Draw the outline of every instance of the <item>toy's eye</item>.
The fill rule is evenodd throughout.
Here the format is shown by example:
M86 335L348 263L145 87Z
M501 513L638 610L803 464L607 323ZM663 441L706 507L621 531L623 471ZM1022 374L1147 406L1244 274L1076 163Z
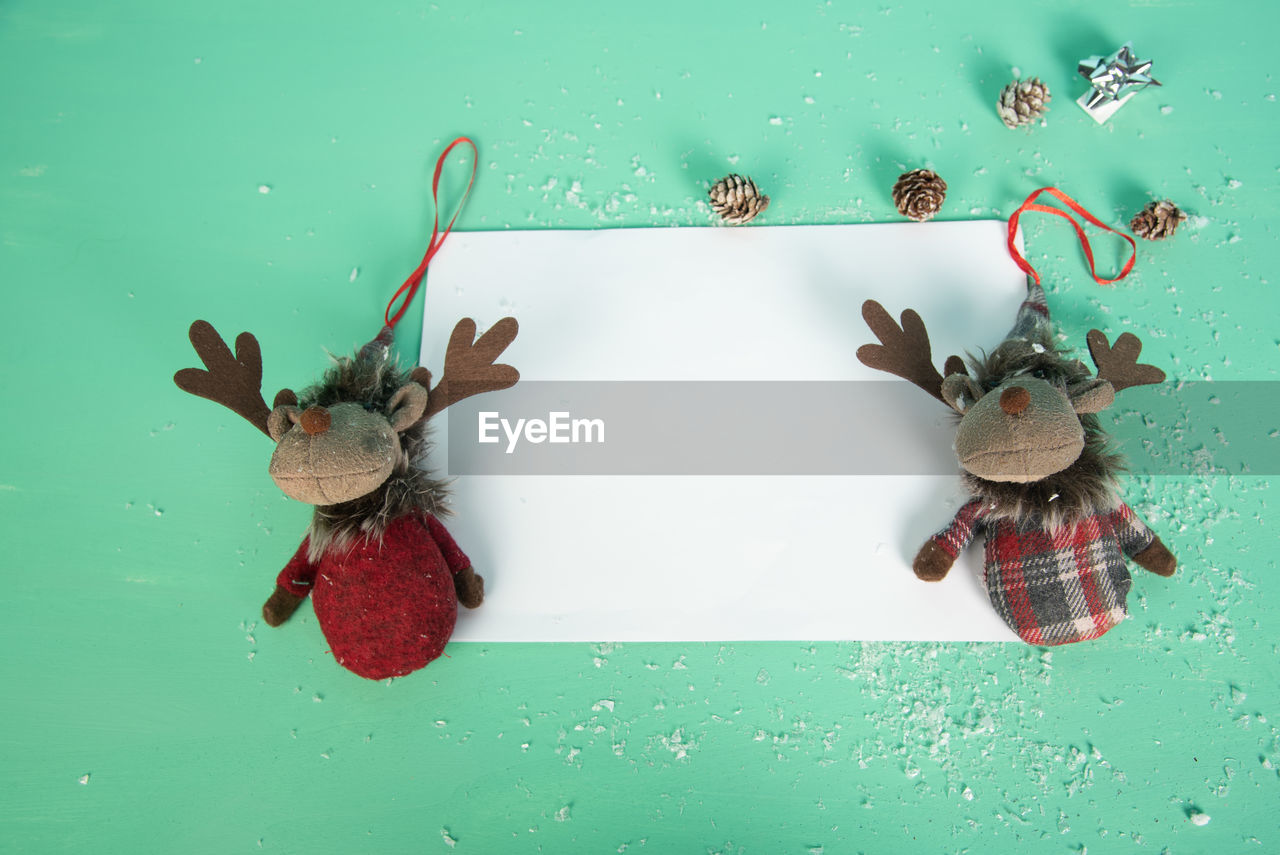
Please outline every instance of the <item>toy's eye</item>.
M1043 380L1047 380L1049 375L1047 371L1043 368L1036 368L1030 372L1033 377Z

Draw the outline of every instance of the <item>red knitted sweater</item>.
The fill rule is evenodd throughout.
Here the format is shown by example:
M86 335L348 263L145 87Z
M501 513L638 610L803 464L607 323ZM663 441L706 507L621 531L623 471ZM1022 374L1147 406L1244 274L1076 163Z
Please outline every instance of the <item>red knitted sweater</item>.
M381 541L362 538L346 549L330 549L317 565L307 561L307 539L276 579L280 586L300 597L311 595L317 620L337 662L362 677L374 679L402 676L422 667L440 655L453 630L458 610L453 576L471 565L440 521L427 514L408 514L392 522Z

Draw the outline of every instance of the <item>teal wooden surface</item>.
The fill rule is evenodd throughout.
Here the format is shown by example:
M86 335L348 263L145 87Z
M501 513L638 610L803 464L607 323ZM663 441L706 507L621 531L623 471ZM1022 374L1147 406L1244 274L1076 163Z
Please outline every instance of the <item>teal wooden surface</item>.
M283 631L261 626L257 612L307 520L266 478L264 441L232 415L174 389L170 375L193 360L184 331L194 316L262 337L268 386L304 383L333 350L360 343L426 242L430 169L444 141L466 132L481 146L480 176L461 229L708 225L705 186L729 170L752 174L773 197L767 224L893 221L889 187L903 167L933 166L951 183L944 218L1007 216L1032 188L1057 184L1109 221L1121 224L1152 195L1173 198L1193 215L1172 242L1143 246L1136 274L1111 291L1091 283L1068 228L1030 219L1027 238L1064 331L1078 342L1090 326L1142 334L1146 357L1180 380L1276 380L1277 120L1273 4L1260 2L774 3L184 3L9 0L0 12L0 277L4 290L2 511L0 852L674 852L1280 852L1280 709L1276 537L1267 493L1275 471L1132 478L1126 492L1182 559L1175 582L1138 577L1130 622L1098 642L1049 652L1012 644L451 645L448 658L391 685L359 681L328 658L308 609ZM1166 86L1140 94L1103 128L1076 109L1075 61L1132 39ZM1047 81L1055 94L1046 126L1014 133L998 123L992 102L1016 69ZM421 322L400 326L400 350L413 355ZM1116 263L1120 249L1100 240L1102 266ZM851 345L867 337L858 318L849 318Z

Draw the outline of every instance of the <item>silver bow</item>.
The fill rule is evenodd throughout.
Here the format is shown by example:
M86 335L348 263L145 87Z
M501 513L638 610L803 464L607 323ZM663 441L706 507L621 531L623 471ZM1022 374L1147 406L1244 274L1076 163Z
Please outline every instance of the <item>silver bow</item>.
M1126 42L1119 50L1107 57L1093 56L1080 62L1078 68L1079 73L1088 80L1093 88L1088 97L1086 108L1091 109L1105 103L1117 101L1150 85L1161 86L1159 82L1149 75L1152 64L1151 60L1140 60L1133 54L1131 42Z

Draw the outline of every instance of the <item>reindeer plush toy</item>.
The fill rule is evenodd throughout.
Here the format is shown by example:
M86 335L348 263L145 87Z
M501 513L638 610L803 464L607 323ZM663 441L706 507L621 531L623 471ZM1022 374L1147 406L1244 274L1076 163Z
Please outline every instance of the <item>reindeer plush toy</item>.
M258 341L248 332L237 337L235 356L210 324L197 320L190 328L190 340L207 369L186 368L174 375L179 388L230 407L277 443L268 468L272 479L288 496L316 506L307 537L277 579L277 587L262 609L266 623L276 627L288 619L308 594L332 654L340 664L364 678L379 679L406 675L439 657L454 628L458 603L473 609L483 600L483 580L437 518L444 510L445 485L421 468L429 448L426 420L457 401L482 392L507 388L519 379L515 368L494 363L517 334L517 322L508 316L475 341L476 323L466 318L456 325L447 348L443 378L433 389L426 368L400 372L389 358L393 329L388 325L353 357L338 358L319 383L297 395L287 388L278 393L270 410L261 397L262 362Z
M1122 334L1112 349L1104 334L1094 329L1087 338L1098 376L1055 347L1043 288L1029 278L1027 298L1007 339L981 359L970 357L971 375L957 356L946 360L944 378L934 367L926 329L917 312L904 310L900 327L877 301L864 302L862 315L881 343L862 346L857 355L864 364L908 379L961 414L954 444L970 499L959 510L951 524L924 544L912 563L915 574L926 582L942 580L963 548L980 530L986 534L984 581L991 601L1001 618L1028 644L1054 645L1097 638L1124 619L1131 580L1125 557L1161 577L1174 574L1176 558L1117 495L1115 477L1123 464L1111 451L1095 414L1112 404L1115 392L1131 386L1162 382L1165 374L1156 367L1137 363L1142 343L1130 333Z

